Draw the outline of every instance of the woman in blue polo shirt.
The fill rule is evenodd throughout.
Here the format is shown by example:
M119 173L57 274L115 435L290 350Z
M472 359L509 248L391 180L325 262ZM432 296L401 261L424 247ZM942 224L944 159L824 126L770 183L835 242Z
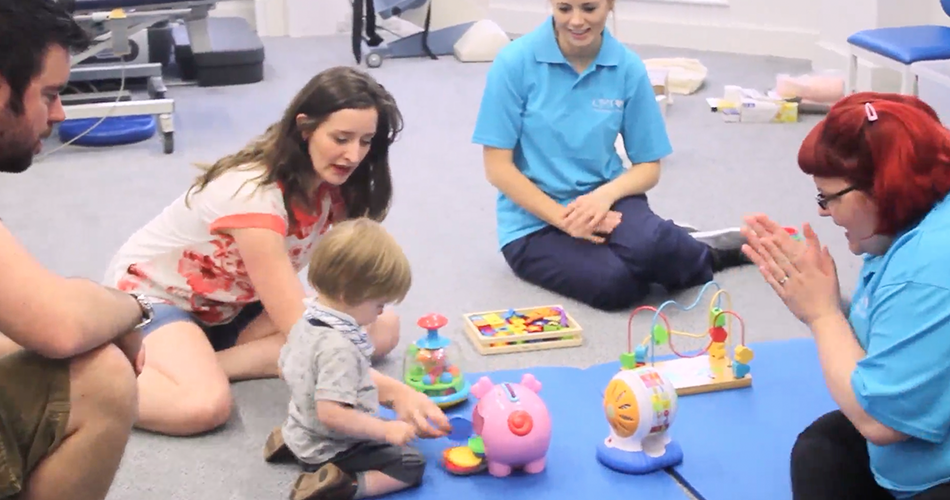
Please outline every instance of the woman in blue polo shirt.
M842 307L834 261L809 226L805 225L806 242L795 242L775 223L762 216L748 218L746 252L791 312L810 328L815 339L826 384L839 409L819 418L799 435L791 454L791 482L795 499L826 500L911 498L933 500L950 498L950 302L950 144L950 136L932 109L915 97L890 94L860 93L842 99L805 139L798 156L802 171L813 177L818 191L819 214L843 228L850 250L865 260L850 304Z
M497 216L499 245L509 266L521 279L600 309L611 310L627 308L645 297L653 283L672 289L701 285L713 278L713 272L747 262L740 249L744 240L738 228L700 233L657 216L649 207L645 193L658 183L661 160L673 150L643 61L609 34L605 27L614 0L553 0L554 14L534 31L509 43L497 56L490 69L472 141L483 146L487 179L498 189ZM625 169L614 145L620 134L632 167Z

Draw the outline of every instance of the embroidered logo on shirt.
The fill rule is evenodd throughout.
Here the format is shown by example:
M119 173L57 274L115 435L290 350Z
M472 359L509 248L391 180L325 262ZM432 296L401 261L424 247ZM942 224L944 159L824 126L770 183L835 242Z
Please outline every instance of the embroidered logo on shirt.
M592 99L592 105L593 109L599 111L605 111L609 112L622 111L624 107L624 101L619 99L612 99L601 98L597 99Z

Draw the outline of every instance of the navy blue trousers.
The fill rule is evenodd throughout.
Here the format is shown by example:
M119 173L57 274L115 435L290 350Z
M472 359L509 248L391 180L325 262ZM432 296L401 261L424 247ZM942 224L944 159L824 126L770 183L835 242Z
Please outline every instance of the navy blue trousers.
M652 284L672 290L701 285L713 279L712 256L707 245L694 239L687 231L652 212L645 194L620 199L612 209L623 214L621 222L608 237L605 243L599 244L570 236L551 225L503 246L502 253L515 275L527 282L598 309L611 311L628 308L641 301L648 295Z
M878 485L871 470L866 440L839 410L835 410L820 417L799 434L791 453L791 484L793 500L891 500L895 498L891 493ZM950 481L933 487L914 496L913 500L945 500L950 498Z

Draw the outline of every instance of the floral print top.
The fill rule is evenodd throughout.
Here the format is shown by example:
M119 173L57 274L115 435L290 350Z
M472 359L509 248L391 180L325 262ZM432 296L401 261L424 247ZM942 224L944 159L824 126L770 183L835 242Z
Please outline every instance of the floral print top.
M294 207L295 227L291 229L280 184L260 185L256 178L261 174L261 169L241 167L229 170L212 181L201 192L193 192L187 203L184 193L159 215L138 231L123 245L110 264L104 283L124 291L141 293L157 301L178 306L206 325L224 324L233 319L245 305L259 300L245 267L234 238L221 231L245 228L259 228L272 230L284 236L287 255L297 273L307 266L315 242L334 222L345 217L344 203L337 187L324 184L318 188L314 201L314 210L311 214Z

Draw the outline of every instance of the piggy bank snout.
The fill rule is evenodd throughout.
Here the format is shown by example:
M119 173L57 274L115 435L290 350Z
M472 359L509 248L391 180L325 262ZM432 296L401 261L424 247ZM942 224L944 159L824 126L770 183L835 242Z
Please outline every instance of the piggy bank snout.
M534 422L530 414L522 410L518 410L511 413L508 418L508 428L513 434L520 437L529 434L533 427Z

